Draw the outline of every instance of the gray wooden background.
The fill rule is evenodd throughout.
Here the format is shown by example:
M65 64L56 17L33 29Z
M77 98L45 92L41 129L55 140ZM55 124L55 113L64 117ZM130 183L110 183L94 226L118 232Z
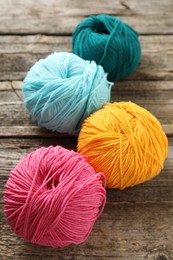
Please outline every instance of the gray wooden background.
M92 259L141 260L145 259L162 260L173 259L173 0L148 0L144 1L134 0L92 0L47 0L0 0L0 259L4 260L9 259L51 259L74 260ZM118 82L112 91L112 101L132 101L150 110L160 120L169 139L169 155L165 163L165 168L160 175L151 181L123 191L107 190L107 204L103 213L97 222L88 240L82 245L67 247L63 249L55 249L29 244L13 234L6 222L3 211L3 190L10 171L23 156L41 146L56 145L58 144L71 149L76 149L77 138L49 132L33 123L23 108L21 91L22 81L31 65L41 57L46 57L51 51L71 51L71 34L76 25L85 17L101 13L105 13L118 16L128 23L141 33L140 39L142 46L142 58L141 65L134 74L124 81Z

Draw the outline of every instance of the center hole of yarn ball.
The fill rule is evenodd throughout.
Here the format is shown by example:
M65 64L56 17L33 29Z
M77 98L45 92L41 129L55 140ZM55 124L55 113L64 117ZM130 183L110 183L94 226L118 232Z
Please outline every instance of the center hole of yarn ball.
M59 177L57 173L55 176L48 181L47 185L47 189L50 190L51 190L57 187L59 183Z
M109 30L105 27L104 23L101 22L96 20L94 23L93 27L93 31L99 34L105 34L109 35L110 34Z

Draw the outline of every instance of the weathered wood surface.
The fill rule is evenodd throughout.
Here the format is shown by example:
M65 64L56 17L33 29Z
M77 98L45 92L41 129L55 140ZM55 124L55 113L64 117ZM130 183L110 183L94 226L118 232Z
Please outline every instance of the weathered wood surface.
M102 215L95 225L89 239L82 245L68 247L64 249L54 249L32 245L14 236L5 221L3 216L0 220L0 224L2 224L2 228L0 231L1 238L0 245L2 245L1 253L2 257L1 260L12 259L16 260L21 259L36 259L76 260L92 259L95 260L105 259L103 260L111 259L142 260L140 259L159 260L168 260L173 258L173 252L172 235L173 229L171 225L169 224L173 214L172 202L158 203L159 202L143 203L107 203L106 207ZM0 208L2 212L2 205L0 205Z
M105 13L113 15L120 16L124 21L128 23L141 33L146 34L168 34L173 33L172 19L173 5L172 0L161 1L153 0L149 1L129 0L99 0L95 1L89 0L85 1L75 0L72 1L68 0L51 0L47 1L43 0L29 0L25 1L21 0L0 0L1 7L0 10L0 34L36 34L40 33L45 34L71 34L74 29L80 21L89 15L95 15L101 13Z
M0 80L23 80L28 70L37 60L41 58L45 58L49 53L56 51L71 51L71 36L66 37L58 36L33 35L31 36L0 36ZM157 36L150 35L152 36L140 36L140 39L142 47L142 57L141 64L137 70L129 78L129 80L173 80L173 35L169 35L165 36L161 35Z
M173 260L173 254L173 116L173 0L162 1L156 0L147 1L129 0L100 0L96 1L62 0L25 0L0 0L0 260L17 259L45 259L80 260L91 259L141 260L145 259L158 260ZM77 24L88 15L104 13L119 16L141 33L140 38L142 46L142 59L139 67L134 74L124 81L116 83L112 90L112 101L126 101L130 100L150 110L160 121L169 139L169 154L162 173L151 181L123 191L115 190L107 190L107 205L102 215L96 224L88 240L82 245L68 247L64 249L54 249L32 245L15 236L11 231L5 219L3 211L3 190L10 171L23 156L41 146L60 145L70 149L76 149L77 137L67 136L63 134L54 133L37 126L30 118L23 106L21 87L23 79L28 69L40 58L46 57L52 51L71 51L71 34Z
M107 205L102 215L96 224L87 242L79 246L71 246L64 249L52 249L29 244L15 236L10 230L2 213L3 209L2 196L0 202L0 211L2 216L0 218L0 246L1 250L0 253L1 259L75 259L79 260L88 259L125 259L129 260L138 259L136 260L147 259L167 260L173 258L173 227L172 223L173 207L173 188L173 180L171 171L173 167L173 138L169 138L169 156L165 163L165 168L159 176L149 182L140 185L123 191L115 190L107 190ZM66 147L71 149L76 147L76 139L70 139L66 140L58 139L3 139L3 143L0 143L1 172L0 177L0 188L1 194L9 173L9 172L21 158L29 152L43 145L46 146L51 145L62 144Z
M113 86L112 91L112 102L119 101L128 101L130 100L146 108L154 114L160 121L167 135L173 135L173 81L124 81L122 82L118 82ZM59 136L59 133L54 133L43 128L37 126L36 123L31 120L28 113L24 108L22 99L23 99L21 90L22 86L22 82L18 81L6 82L0 82L0 100L2 100L0 103L0 137L10 136L12 137L23 136L27 137L32 136L37 136L48 137ZM8 126L8 132L6 129Z
M127 202L135 203L136 202L141 203L154 202L163 202L172 201L173 191L173 181L172 174L171 170L173 166L173 139L171 136L169 139L169 155L165 163L165 167L160 175L153 179L153 180L137 186L133 188L122 190L124 191L114 190L108 190L108 202L116 202L116 203L124 201L124 203ZM0 174L0 193L2 196L2 191L5 183L9 175L10 170L15 166L20 159L30 152L42 146L57 145L62 145L66 148L76 150L77 142L77 138L71 137L67 137L62 139L60 136L56 138L41 138L37 139L29 138L16 138L10 139L8 138L0 139L0 152L1 166L2 168ZM3 203L2 198L0 198L0 203Z

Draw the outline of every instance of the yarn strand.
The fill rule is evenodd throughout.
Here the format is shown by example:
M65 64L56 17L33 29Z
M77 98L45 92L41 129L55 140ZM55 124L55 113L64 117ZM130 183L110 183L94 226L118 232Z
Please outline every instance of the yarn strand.
M120 102L118 103L109 103L104 105L102 109L96 112L86 119L79 134L78 143L78 152L87 156L90 164L94 167L96 171L101 171L107 176L107 186L111 188L118 188L123 189L127 187L131 187L142 182L149 180L159 174L163 167L163 163L167 155L168 143L165 133L164 133L158 120L147 110L131 102Z
M85 157L73 151L68 150L59 146L53 147L51 146L47 148L43 147L29 154L17 164L17 165L11 172L5 187L4 197L5 207L5 212L9 223L13 231L18 235L33 243L55 247L63 247L72 244L78 244L84 242L89 235L95 222L102 212L104 208L106 200L106 189L105 191L106 182L105 175L100 172L96 174L95 170L87 162Z

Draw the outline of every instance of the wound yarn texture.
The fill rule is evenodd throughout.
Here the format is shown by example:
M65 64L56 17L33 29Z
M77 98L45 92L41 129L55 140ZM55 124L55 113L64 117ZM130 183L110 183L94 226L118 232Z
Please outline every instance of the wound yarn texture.
M94 167L96 171L101 171L107 176L107 186L110 188L118 188L123 189L146 181L159 174L163 166L164 161L167 155L168 145L167 138L158 120L147 110L131 102L117 102L104 105L102 109L96 112L86 119L81 129L78 140L78 152L87 156L90 164Z
M50 130L57 131L61 133L77 134L84 119L92 113L101 108L103 104L110 101L110 95L112 83L107 81L107 76L102 67L97 65L94 61L90 62L82 59L75 54L64 52L56 53L56 52L43 59L40 60L33 65L27 74L24 80L23 87L24 104L33 119L40 125Z
M103 14L95 16L91 16L82 21L76 28L73 33L72 40L72 44L73 52L78 55L84 59L90 60L94 60L97 64L102 65L104 69L108 74L108 80L113 81L121 80L128 76L134 71L135 71L140 62L141 56L141 48L140 43L138 39L139 34L131 27L127 24L122 21L117 17L115 17L108 15Z
M96 173L92 166L89 165L85 157L73 151L68 150L59 146L53 147L51 146L47 148L43 147L29 154L19 162L15 168L11 172L8 180L5 186L4 199L6 217L12 229L16 234L33 243L54 247L63 247L72 244L78 244L84 242L89 235L95 222L101 213L104 207L106 199L105 182L105 176L101 173Z

